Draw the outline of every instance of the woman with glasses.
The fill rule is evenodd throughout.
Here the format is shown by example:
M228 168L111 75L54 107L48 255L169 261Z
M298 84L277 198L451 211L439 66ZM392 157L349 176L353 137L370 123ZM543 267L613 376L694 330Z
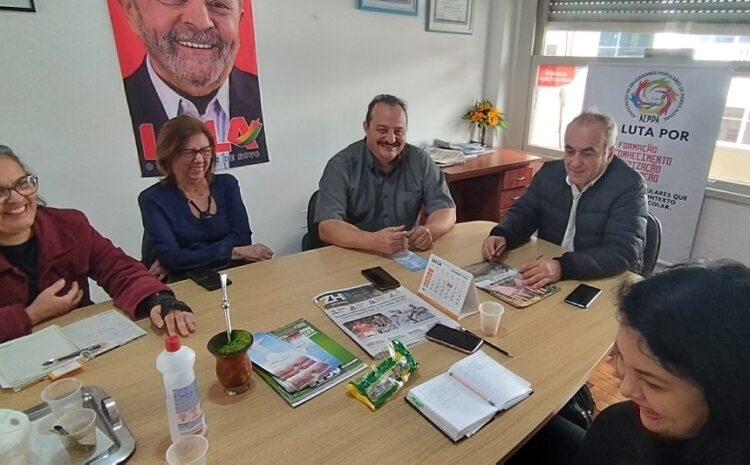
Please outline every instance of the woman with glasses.
M171 291L157 279L139 262L130 257L97 232L82 213L76 210L51 208L43 205L37 198L38 180L21 162L9 147L0 145L0 342L29 334L36 324L92 303L89 296L88 278L92 278L107 291L114 300L114 304L135 319L149 316L158 328L166 327L169 333L187 335L195 330L195 320L189 307L176 299Z
M187 271L203 267L220 268L238 264L270 259L274 253L263 244L252 244L248 215L242 199L237 179L228 174L214 175L215 155L215 141L213 135L201 121L183 114L168 121L159 132L156 149L158 166L165 178L142 192L138 198L144 229L143 260L158 277L172 281L184 278Z

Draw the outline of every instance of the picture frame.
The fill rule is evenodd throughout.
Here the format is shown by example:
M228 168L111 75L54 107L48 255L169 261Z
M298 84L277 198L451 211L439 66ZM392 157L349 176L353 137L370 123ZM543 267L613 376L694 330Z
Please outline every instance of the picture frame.
M34 0L0 0L0 10L16 11L29 12L36 12Z
M387 13L413 16L417 16L418 12L418 0L359 0L359 9Z
M461 34L473 34L474 0L429 0L429 5L427 17L427 31L442 32Z

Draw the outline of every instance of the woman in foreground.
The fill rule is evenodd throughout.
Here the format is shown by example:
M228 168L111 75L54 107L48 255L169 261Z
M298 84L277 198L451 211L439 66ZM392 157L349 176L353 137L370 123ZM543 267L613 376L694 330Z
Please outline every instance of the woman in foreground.
M616 365L621 381L620 392L630 400L608 407L596 418L585 438L578 456L578 464L749 464L750 430L750 304L750 269L735 261L718 261L712 263L676 266L643 281L624 287L621 293L619 312L620 325L616 340Z

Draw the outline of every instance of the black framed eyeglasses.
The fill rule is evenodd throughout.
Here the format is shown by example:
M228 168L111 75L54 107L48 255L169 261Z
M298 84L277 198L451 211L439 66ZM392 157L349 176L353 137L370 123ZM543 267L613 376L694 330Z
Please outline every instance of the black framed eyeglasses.
M38 188L38 179L36 175L27 174L16 180L14 184L10 187L0 186L0 203L7 202L10 197L11 191L14 190L22 196L27 197L37 192Z
M180 156L185 157L192 159L196 157L195 156L199 154L205 159L211 159L213 156L213 146L206 146L198 149L189 149L191 148L177 150L177 154Z

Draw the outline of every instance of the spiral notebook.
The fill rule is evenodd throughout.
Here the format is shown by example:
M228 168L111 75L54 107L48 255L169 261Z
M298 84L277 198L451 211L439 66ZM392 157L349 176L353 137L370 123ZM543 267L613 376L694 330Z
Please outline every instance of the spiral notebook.
M108 310L63 327L52 325L26 336L0 344L0 387L19 390L45 377L50 371L59 367L59 365L43 366L44 361L70 354L78 350L98 344L104 345L91 354L91 359L148 333L116 310Z

